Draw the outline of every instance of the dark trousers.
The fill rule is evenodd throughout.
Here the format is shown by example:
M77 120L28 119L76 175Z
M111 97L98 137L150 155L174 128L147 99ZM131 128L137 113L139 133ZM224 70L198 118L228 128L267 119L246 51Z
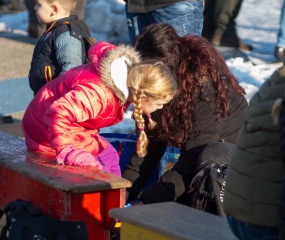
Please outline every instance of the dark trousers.
M203 36L211 41L214 35L221 36L225 38L237 38L236 27L236 23L235 21L237 17L240 10L241 6L243 0L205 0L204 17L204 22L203 26L202 35Z
M231 229L235 236L240 240L280 240L278 237L278 228L276 227L259 226L243 222L236 219L231 216L227 216L227 219Z

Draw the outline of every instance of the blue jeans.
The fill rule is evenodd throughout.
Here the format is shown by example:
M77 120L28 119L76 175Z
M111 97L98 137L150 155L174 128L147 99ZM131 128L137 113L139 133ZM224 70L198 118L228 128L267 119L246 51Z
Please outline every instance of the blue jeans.
M284 0L281 12L280 21L280 25L277 38L277 46L280 47L285 48L285 0Z
M272 227L259 226L245 223L238 220L228 215L227 218L229 224L232 231L236 237L240 240L278 240L278 236L279 232L278 233L278 228Z
M125 5L125 9L127 21L128 29L131 41L134 45L136 36L140 34L144 27L154 23L166 23L172 25L177 31L178 35L182 36L186 34L192 34L201 35L203 24L203 8L204 0L188 0L175 3L166 7L162 8L146 13L131 13L127 11L127 4Z

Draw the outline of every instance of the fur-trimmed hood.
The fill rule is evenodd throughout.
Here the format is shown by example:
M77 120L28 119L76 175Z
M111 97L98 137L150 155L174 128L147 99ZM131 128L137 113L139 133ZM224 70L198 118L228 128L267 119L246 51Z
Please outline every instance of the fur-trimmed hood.
M121 103L126 103L127 98L126 91L123 91L127 88L126 85L126 80L121 80L120 74L123 74L123 69L119 70L120 69L115 69L115 73L113 67L111 73L111 66L114 60L124 57L128 60L126 62L127 66L141 62L140 61L140 57L139 53L129 46L123 45L115 46L109 43L105 42L98 42L89 49L88 55L90 62L97 71L99 72L101 80L112 90L113 90L117 97L120 99ZM115 77L119 77L117 81L115 81Z

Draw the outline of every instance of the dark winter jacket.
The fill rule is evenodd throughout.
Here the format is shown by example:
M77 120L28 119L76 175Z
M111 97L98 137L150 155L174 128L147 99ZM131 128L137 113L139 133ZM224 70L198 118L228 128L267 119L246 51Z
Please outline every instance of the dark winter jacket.
M87 56L83 37L90 36L90 31L84 22L75 16L70 16L70 17L61 19L47 25L47 30L41 37L35 47L29 73L29 81L30 87L34 92L35 95L45 83L52 80L71 68L81 65L87 62Z
M128 6L128 12L135 13L146 13L154 10L157 9L165 7L181 1L184 1L182 0L147 0L143 1L139 0L125 0L125 1Z
M263 83L258 92L254 95L250 101L248 109L245 114L245 123L241 130L238 144L232 155L227 175L227 180L224 199L224 207L226 214L230 215L236 219L243 222L255 225L274 227L278 227L279 223L279 206L281 186L281 179L284 174L284 166L282 159L280 148L280 131L278 126L274 124L271 115L272 106L276 99L283 96L285 89L285 65L274 73L269 80Z
M170 201L174 201L188 190L191 181L195 173L197 160L199 155L206 145L215 142L223 141L236 144L237 137L244 120L244 112L248 105L244 96L240 96L236 92L232 91L229 95L231 97L230 102L230 109L231 115L223 118L219 124L215 119L215 109L213 101L200 100L196 107L196 113L197 119L193 119L194 123L191 132L189 132L185 150L182 150L179 158L172 169L164 174L157 183L154 184L143 193L141 197L144 203L149 203ZM150 139L148 153L145 158L139 158L135 155L131 160L123 174L124 177L133 182L133 186L128 189L129 199L131 202L138 195L150 177L160 160L166 148L165 144L161 142L156 142L155 139ZM212 87L208 87L204 92L209 100L215 98Z
M279 213L280 217L279 234L280 235L279 239L281 240L285 240L285 98L283 98L282 104L282 108L280 114L280 129L281 151L283 163L284 171L282 179L281 193L280 202Z

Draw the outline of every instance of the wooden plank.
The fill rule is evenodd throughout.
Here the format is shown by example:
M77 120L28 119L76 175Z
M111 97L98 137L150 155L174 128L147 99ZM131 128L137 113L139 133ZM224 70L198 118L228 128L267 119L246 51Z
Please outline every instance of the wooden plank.
M121 240L125 239L134 240L133 236L141 236L141 239L147 239L143 238L149 231L170 239L189 240L203 240L207 239L216 240L238 240L231 231L226 219L218 216L197 210L174 202L168 202L164 203L160 203L134 206L127 208L118 208L109 210L109 215L114 218L122 220L122 230L124 227L124 223L130 224L135 226L141 231L132 236L133 232L121 232L125 234L121 235Z
M10 169L18 173L31 178L44 184L45 185L59 190L77 193L82 192L91 192L109 189L117 189L130 187L131 183L127 180L91 167L77 167L65 165L59 165L53 164L56 156L52 154L36 153L27 152L25 142L18 138L2 132L0 132L0 166Z

